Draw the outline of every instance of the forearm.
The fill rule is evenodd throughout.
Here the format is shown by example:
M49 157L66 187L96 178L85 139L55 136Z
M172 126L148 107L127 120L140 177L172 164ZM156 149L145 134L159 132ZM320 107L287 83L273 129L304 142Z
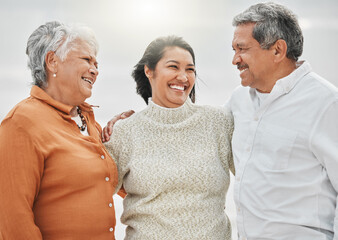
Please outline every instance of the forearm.
M35 224L33 220L30 215L23 216L23 215L18 213L17 211L12 213L5 213L3 216L3 209L1 209L0 226L0 239L2 240L23 239L27 239L42 240L42 236L40 231L39 229Z

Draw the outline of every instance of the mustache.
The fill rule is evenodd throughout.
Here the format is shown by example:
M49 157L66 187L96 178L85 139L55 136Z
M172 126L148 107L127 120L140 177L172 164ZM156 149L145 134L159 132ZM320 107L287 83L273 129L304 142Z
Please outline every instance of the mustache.
M249 68L250 67L246 64L241 64L243 65L237 64L237 69Z

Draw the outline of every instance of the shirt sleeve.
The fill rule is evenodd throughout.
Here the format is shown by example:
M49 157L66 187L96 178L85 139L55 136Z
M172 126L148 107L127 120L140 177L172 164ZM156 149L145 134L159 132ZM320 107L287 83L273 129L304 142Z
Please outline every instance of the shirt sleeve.
M329 179L332 185L336 192L338 192L338 174L337 176L338 168L338 121L337 123L338 115L338 99L325 110L314 127L310 142L312 150L318 160L319 160L326 170ZM334 239L338 238L338 198L336 198L336 207L334 223Z
M43 169L43 157L34 146L34 142L31 137L27 132L24 123L15 120L11 118L6 118L0 127L0 204L0 236L4 239L42 239L41 233L34 221L33 207L35 199L38 193Z
M120 197L125 198L125 197L127 194L123 186L122 186L118 192L117 193Z

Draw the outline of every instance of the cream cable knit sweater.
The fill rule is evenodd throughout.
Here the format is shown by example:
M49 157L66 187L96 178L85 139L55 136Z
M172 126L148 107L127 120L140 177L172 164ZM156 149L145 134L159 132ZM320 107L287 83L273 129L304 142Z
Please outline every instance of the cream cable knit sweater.
M207 106L197 106L188 99L182 107L169 109L161 107L150 101L147 108L120 122L114 128L111 141L106 144L107 149L118 163L119 175L119 186L123 185L128 195L124 200L124 211L120 220L127 226L125 239L160 240L171 239L180 240L231 239L231 232L230 223L224 212L226 194L229 184L229 169L234 170L231 148L231 137L233 130L233 121L231 115L223 109Z

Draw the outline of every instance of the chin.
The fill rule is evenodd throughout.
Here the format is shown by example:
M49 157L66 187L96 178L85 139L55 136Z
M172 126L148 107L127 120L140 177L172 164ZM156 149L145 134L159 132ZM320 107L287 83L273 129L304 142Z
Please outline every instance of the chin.
M88 91L85 91L83 95L86 99L92 96L92 91L90 90L86 90Z
M242 79L241 84L244 88L245 87L250 86L250 83L245 80Z
M184 104L187 99L188 98L184 98L182 99L181 97L180 99L176 99L171 102L179 106L182 106Z

